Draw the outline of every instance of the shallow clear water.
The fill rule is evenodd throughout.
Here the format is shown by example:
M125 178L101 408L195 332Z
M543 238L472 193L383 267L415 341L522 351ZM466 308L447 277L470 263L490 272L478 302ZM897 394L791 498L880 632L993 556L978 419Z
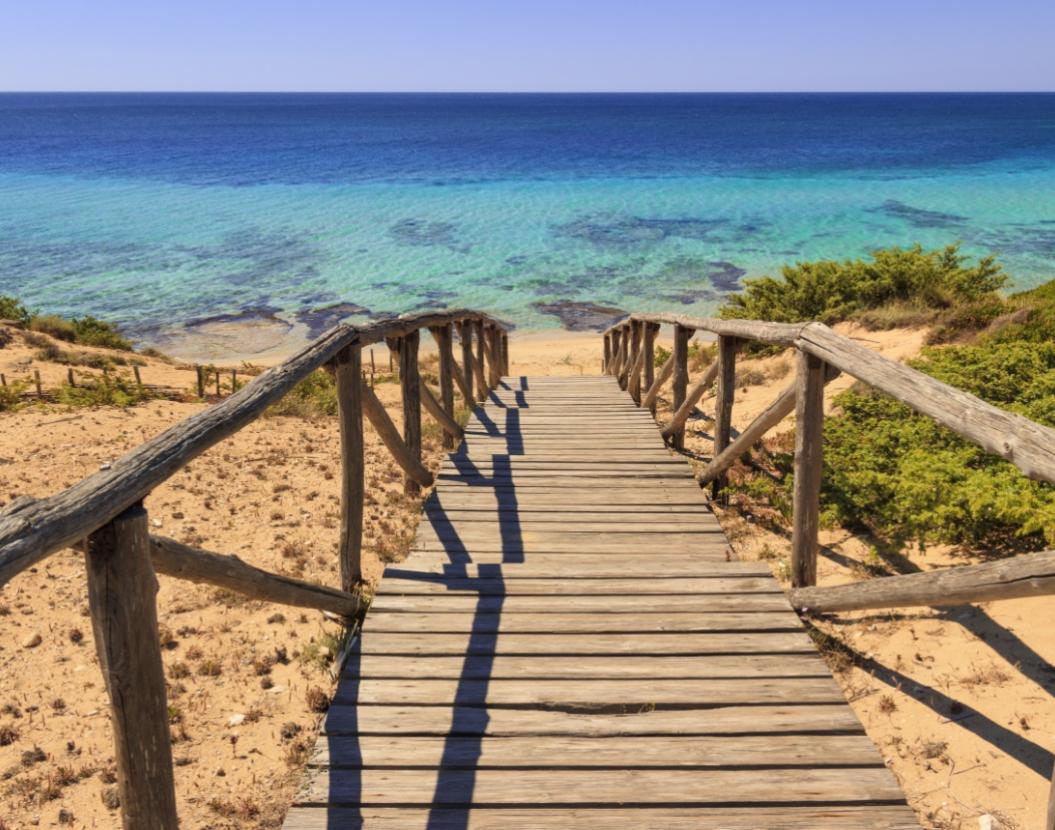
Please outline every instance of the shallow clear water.
M35 307L66 314L91 313L115 320L144 336L167 323L248 309L272 310L284 315L337 302L355 303L375 314L439 305L482 306L530 329L560 324L536 304L586 300L633 309L711 310L743 277L771 273L792 259L858 256L875 247L919 241L931 247L962 239L968 253L996 252L1021 287L1050 279L1055 251L1055 95L68 95L0 94L0 293L16 294Z

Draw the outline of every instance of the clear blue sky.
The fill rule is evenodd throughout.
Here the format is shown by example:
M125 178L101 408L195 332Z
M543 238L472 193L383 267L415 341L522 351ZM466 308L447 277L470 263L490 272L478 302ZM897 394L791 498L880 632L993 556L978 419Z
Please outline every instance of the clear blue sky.
M185 0L0 0L0 90L35 90L616 91L887 90L1055 90L1055 0L560 0Z

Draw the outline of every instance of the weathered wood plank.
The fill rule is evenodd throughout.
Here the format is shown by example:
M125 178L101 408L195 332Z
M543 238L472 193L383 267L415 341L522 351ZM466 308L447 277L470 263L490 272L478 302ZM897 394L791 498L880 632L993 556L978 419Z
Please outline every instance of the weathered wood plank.
M534 767L542 757L553 767L607 768L690 767L700 769L716 769L727 767L768 769L781 768L833 768L850 767L873 768L881 765L872 742L861 735L787 735L743 736L734 741L724 737L641 737L591 738L575 736L527 736L467 738L364 736L360 738L340 737L319 744L308 762L313 766L340 766L349 768L414 766L433 768L470 765L477 768L514 768Z
M696 654L809 653L814 648L804 632L742 633L640 633L631 638L617 634L508 634L474 633L470 635L369 632L364 632L359 648L364 653L460 655L473 654L590 654L603 655L626 654Z
M178 826L164 674L158 638L156 603L157 582L151 562L147 514L140 504L130 508L88 537L86 560L89 606L98 660L109 697L123 828L127 830L141 830L148 827L176 830Z
M499 612L463 614L372 614L365 629L370 632L469 633L475 631L506 633L623 633L631 636L642 633L678 632L699 633L723 631L799 631L800 623L796 615L789 610L781 612L709 614L705 615L671 612L648 614L623 613L591 614L572 613L566 614L503 615Z
M657 709L619 715L565 712L560 710L485 708L455 705L451 707L393 706L332 706L323 722L324 734L371 734L462 736L548 735L613 736L683 735L812 734L864 734L860 723L846 703L836 704L796 705L723 706L704 709Z
M824 830L920 830L912 809L902 805L830 806L791 805L776 807L752 805L743 807L636 808L554 808L408 808L362 807L350 808L296 807L288 814L284 827L288 830L332 830L337 827L347 830L512 830L639 830L643 828L661 828L665 830Z
M500 611L504 614L531 614L552 612L585 613L633 612L650 613L659 610L705 614L713 612L749 609L753 611L786 610L789 606L782 591L767 593L672 595L577 595L551 596L543 594L533 595L476 595L468 593L454 594L381 594L374 598L371 607L375 612L399 611L436 613L445 612L465 612Z
M363 523L365 452L363 420L361 346L353 345L342 350L334 360L341 443L341 524L338 555L341 586L344 591L352 591L362 578L362 537Z
M798 356L796 387L796 425L793 494L793 517L791 563L791 579L793 587L816 585L820 497L822 467L824 363L812 355L801 352Z

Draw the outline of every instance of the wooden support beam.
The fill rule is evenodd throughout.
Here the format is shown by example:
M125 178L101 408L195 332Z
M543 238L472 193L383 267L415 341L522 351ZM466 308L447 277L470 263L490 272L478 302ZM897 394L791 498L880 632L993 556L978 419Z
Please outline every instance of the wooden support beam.
M489 388L493 389L497 387L501 378L500 351L498 332L497 326L485 326L488 367L488 376Z
M623 358L621 362L621 368L618 379L620 388L624 390L628 390L630 372L634 363L639 342L638 326L636 322L632 320L625 325L622 341Z
M450 444L452 448L464 438L464 430L444 408L422 378L420 382L421 398L422 402L429 413L440 425L444 432L444 437L451 439Z
M673 372L674 366L674 354L672 352L661 368L659 373L643 398L642 402L642 406L647 407L655 416L657 398L662 387L670 378Z
M509 340L508 333L504 331L499 332L501 351L501 375L508 376L510 372L510 363Z
M418 361L419 332L415 330L399 338L399 358L403 411L403 435L405 446L413 461L420 465L422 447L421 420L420 379ZM404 481L404 490L406 495L417 495L420 491L420 484L413 476L407 475Z
M642 372L638 384L637 403L642 406L641 389L649 390L653 386L655 373L655 340L660 328L657 324L647 323L644 329ZM654 402L650 408L654 414Z
M635 324L635 331L636 335L633 340L634 352L634 360L628 376L628 390L635 403L640 407L641 401L641 387L645 356L646 324Z
M147 512L137 503L91 534L87 543L86 562L89 606L98 659L109 696L123 827L127 830L177 830L178 825L165 682L159 644L156 605L157 582L151 562Z
M485 371L485 347L484 324L480 319L472 323L476 340L476 351L474 359L474 367L476 375L476 394L478 402L483 402L488 399L490 390Z
M686 390L688 379L688 343L693 334L692 330L676 324L674 335L673 408L677 417L686 402ZM684 449L684 420L687 416L687 411L680 423L676 422L676 416L663 433L666 437L669 432L670 443L677 449Z
M815 356L800 352L798 356L796 384L796 430L793 493L793 518L791 564L791 577L793 588L816 585L819 518L819 505L822 468L824 362Z
M697 480L703 485L707 484L723 473L752 448L767 432L778 424L795 409L797 382L793 382L761 413L718 456L714 457L705 469L697 476ZM841 374L833 367L828 367L825 378L825 383L829 383Z
M617 377L621 367L622 353L622 329L616 328L610 331L612 342L612 360L608 372L612 377Z
M364 474L365 467L362 393L363 383L361 379L362 363L360 346L356 344L344 348L334 359L341 445L342 482L341 491L341 526L339 544L339 569L342 590L350 591L362 580L362 538L365 489Z
M612 345L612 336L609 334L605 334L603 340L603 348L602 373L608 374L611 363Z
M405 443L381 402L372 389L364 384L361 388L363 411L389 451L408 477L422 487L429 487L433 482L433 476L421 462L420 455L415 455Z
M681 404L674 407L674 412L669 423L661 431L661 435L668 440L678 432L683 432L684 426L688 418L704 394L715 382L720 367L718 362L714 361L705 369L704 373L688 392L683 394L684 399ZM675 388L675 398L677 397Z
M462 390L466 408L473 408L477 400L474 396L473 388L474 370L474 363L472 345L472 337L473 325L471 321L462 321L457 324L462 348Z
M257 600L326 611L345 618L352 618L364 612L366 604L358 592L359 584L352 586L353 591L340 590L269 572L251 565L234 556L228 556L197 549L164 537L150 536L150 553L154 567L158 573L192 582L215 585Z
M720 336L718 342L718 353L717 357L718 369L718 383L716 400L712 458L718 457L730 443L732 416L735 394L736 355L740 341L731 336ZM712 498L717 498L726 485L725 475L720 474L711 482Z
M918 573L869 579L845 585L795 588L788 595L794 608L825 612L922 606L950 606L1055 594L1055 550L1025 554L976 565L959 566Z
M438 327L432 327L430 331L437 344L439 355L440 403L444 412L448 417L448 423L440 422L444 425L443 447L448 450L454 448L456 440L455 436L461 432L460 427L456 433L452 433L449 427L450 422L457 426L454 420L454 368L453 345L451 330L449 324Z

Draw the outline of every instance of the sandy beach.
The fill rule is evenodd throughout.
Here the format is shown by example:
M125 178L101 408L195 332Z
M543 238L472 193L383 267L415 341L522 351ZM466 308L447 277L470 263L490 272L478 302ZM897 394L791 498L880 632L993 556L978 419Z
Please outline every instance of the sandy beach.
M1047 752L1055 743L1055 724L1045 686L1055 655L1048 633L1055 624L1055 610L1043 600L1015 600L967 608L845 615L817 624L861 658L855 662L832 657L837 679L926 828L975 828L983 815L1005 829L1038 826L1047 796ZM318 614L241 599L231 593L160 576L158 600L180 813L185 828L277 828L291 800L321 717L312 707L315 691L332 692L331 666L341 630ZM82 557L64 550L0 588L0 827L115 827L113 750L105 694L92 643ZM264 417L203 455L152 493L146 503L155 532L204 549L236 555L255 565L328 585L337 585L339 435L333 418ZM184 391L184 399L158 400L127 408L70 408L43 403L0 414L0 504L22 495L43 496L70 485L206 405L193 399L194 365L144 357L140 369L144 382ZM366 538L369 579L377 580L386 562L403 557L417 521L420 502L403 497L400 473L374 433L368 428ZM511 338L512 374L599 373L602 339L595 333L515 332ZM718 511L739 558L766 560L786 585L788 537L734 507ZM733 424L741 429L791 380L789 354L742 362ZM875 562L869 539L832 528L822 536L821 585L857 579ZM0 369L10 382L40 372L45 389L64 382L68 367L39 360L18 332L0 353ZM925 338L921 330L869 332L844 324L839 330L897 360L914 356ZM687 466L710 453L710 399L688 426ZM911 560L925 569L954 563L950 551L933 548ZM434 469L442 459L438 430L426 419L426 458ZM398 384L377 383L378 394L399 424ZM265 350L232 357L225 365L264 364L281 355ZM852 382L842 377L829 386L827 400ZM387 367L387 352L376 346L375 361ZM660 421L670 412L666 395L660 400Z

